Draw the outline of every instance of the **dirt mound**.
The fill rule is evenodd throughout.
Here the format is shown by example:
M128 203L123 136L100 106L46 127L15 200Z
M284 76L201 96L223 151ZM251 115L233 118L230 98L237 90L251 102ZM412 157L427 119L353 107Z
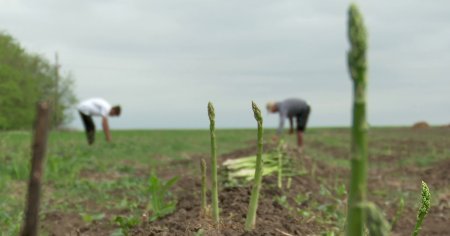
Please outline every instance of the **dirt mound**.
M306 235L321 231L315 223L307 223L299 216L292 215L276 202L272 198L281 194L280 190L270 187L263 187L261 192L257 215L256 229L251 233L245 232L244 227L247 210L251 192L251 186L247 187L231 187L222 189L219 194L219 205L221 209L221 223L218 229L214 227L214 225L209 217L202 217L200 213L200 201L198 191L183 191L184 194L178 197L177 211L174 213L156 222L148 223L137 228L132 231L132 235L196 235L197 232L201 231L206 235L281 235L284 233L296 235ZM194 185L199 185L198 180Z
M287 196L287 201L294 202L295 196L299 193L318 193L320 185L315 178L308 176L296 176L292 178L292 187L288 190L282 191L276 187L277 181L276 176L268 176L263 178L263 183L260 195L256 224L256 229L251 233L243 231L251 192L251 186L241 187L225 187L219 191L219 205L221 209L221 222L218 229L215 227L210 217L202 217L200 203L200 179L188 177L181 180L176 187L179 191L175 191L178 199L177 210L172 214L155 222L147 223L136 228L132 231L132 235L194 235L201 230L206 235L311 235L325 230L315 222L287 210L276 201L275 202L274 197ZM231 159L256 154L256 147L250 147L220 156L219 163L226 159ZM301 162L297 162L306 169L311 169L313 164L312 160L304 156ZM331 173L321 166L317 166L317 175L326 172ZM298 152L289 149L290 155L301 158ZM271 147L265 147L267 152ZM319 195L313 199L320 199ZM193 191L185 191L190 188Z
M416 123L411 127L414 129L423 129L430 128L430 126L427 122L423 121L421 121Z

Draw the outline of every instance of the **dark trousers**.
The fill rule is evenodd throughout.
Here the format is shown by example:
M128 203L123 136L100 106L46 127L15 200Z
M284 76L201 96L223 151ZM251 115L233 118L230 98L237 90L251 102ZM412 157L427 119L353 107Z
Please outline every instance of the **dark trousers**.
M94 143L95 139L95 124L91 116L86 115L80 112L79 113L80 115L84 126L87 138L88 144L91 145Z
M306 106L308 107L305 109L296 116L297 127L297 131L301 131L304 132L306 128L310 111L311 110L310 106Z

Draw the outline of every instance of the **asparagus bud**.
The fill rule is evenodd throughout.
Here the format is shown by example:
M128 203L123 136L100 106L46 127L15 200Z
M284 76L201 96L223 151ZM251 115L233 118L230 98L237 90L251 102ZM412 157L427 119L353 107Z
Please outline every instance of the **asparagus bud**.
M429 208L430 208L431 198L431 194L427 185L423 180L422 182L422 187L421 196L422 194L421 202L421 206L419 209L417 217L417 221L415 227L415 229L413 233L414 236L417 236L421 228L421 227L423 220L428 212Z

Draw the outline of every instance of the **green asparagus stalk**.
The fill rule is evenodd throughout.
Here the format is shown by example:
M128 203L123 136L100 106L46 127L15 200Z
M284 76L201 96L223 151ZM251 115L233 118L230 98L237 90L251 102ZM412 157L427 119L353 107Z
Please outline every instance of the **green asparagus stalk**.
M366 122L366 90L367 78L366 73L367 63L366 59L367 39L367 35L362 16L355 4L352 4L349 9L348 31L348 35L351 46L348 56L348 63L350 74L354 84L353 90L354 96L353 110L352 141L351 175L350 192L348 202L347 235L363 235L364 229L364 222L365 216L363 208L357 206L365 201L367 189L367 158L368 154L367 149L368 145L367 134L368 126Z
M285 141L281 140L280 141L277 148L278 162L278 188L282 189L282 184L283 160L283 148L284 142Z
M417 217L417 221L415 227L415 229L413 233L413 236L417 236L421 228L421 227L423 220L428 212L428 211L430 207L431 199L431 195L429 189L427 185L423 180L422 183L422 187L421 196L422 194L421 202L421 206L419 209Z
M258 125L258 135L257 133L258 145L257 158L256 162L255 175L248 211L245 224L245 230L250 231L254 229L256 220L256 215L258 204L259 193L261 188L263 163L262 161L263 141L262 134L263 136L263 119L260 110L254 101L252 104L253 113Z
M287 184L286 183L286 188L289 189L291 188L292 181L292 177L288 177Z
M404 207L404 200L403 196L399 199L398 206L398 207L395 215L393 220L392 221L391 225L391 229L394 229L398 221L398 218L399 220L402 213L403 213Z
M381 211L376 206L376 205L370 202L368 202L363 204L362 203L362 207L365 211L367 227L370 236L388 236L390 233L390 225L389 225Z
M205 216L207 212L207 199L206 192L207 194L206 179L206 163L204 159L202 159L201 162L201 207L202 215L204 215Z
M218 195L218 191L217 168L216 143L215 132L215 113L214 108L211 102L209 102L208 105L208 114L210 122L210 126L211 148L211 161L212 183L212 207L213 219L215 223L219 223L220 218L219 217Z

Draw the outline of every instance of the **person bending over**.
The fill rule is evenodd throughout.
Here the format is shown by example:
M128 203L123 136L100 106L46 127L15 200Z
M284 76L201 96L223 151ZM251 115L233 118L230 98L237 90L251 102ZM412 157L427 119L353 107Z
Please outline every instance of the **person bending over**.
M307 123L308 119L311 109L307 102L301 99L292 98L279 102L271 102L267 103L267 109L270 113L274 113L278 112L280 117L279 126L277 132L278 137L282 134L284 125L285 119L288 119L290 125L289 134L294 134L293 125L293 119L297 120L296 121L297 127L297 143L299 147L303 147L303 134L306 128Z
M121 107L117 105L116 106L112 106L105 100L101 98L92 98L83 101L78 105L77 109L82 119L86 134L88 143L90 145L94 144L95 138L95 125L92 117L97 116L102 118L102 125L106 140L106 141L111 142L111 136L108 121L108 116L113 117L121 115Z

